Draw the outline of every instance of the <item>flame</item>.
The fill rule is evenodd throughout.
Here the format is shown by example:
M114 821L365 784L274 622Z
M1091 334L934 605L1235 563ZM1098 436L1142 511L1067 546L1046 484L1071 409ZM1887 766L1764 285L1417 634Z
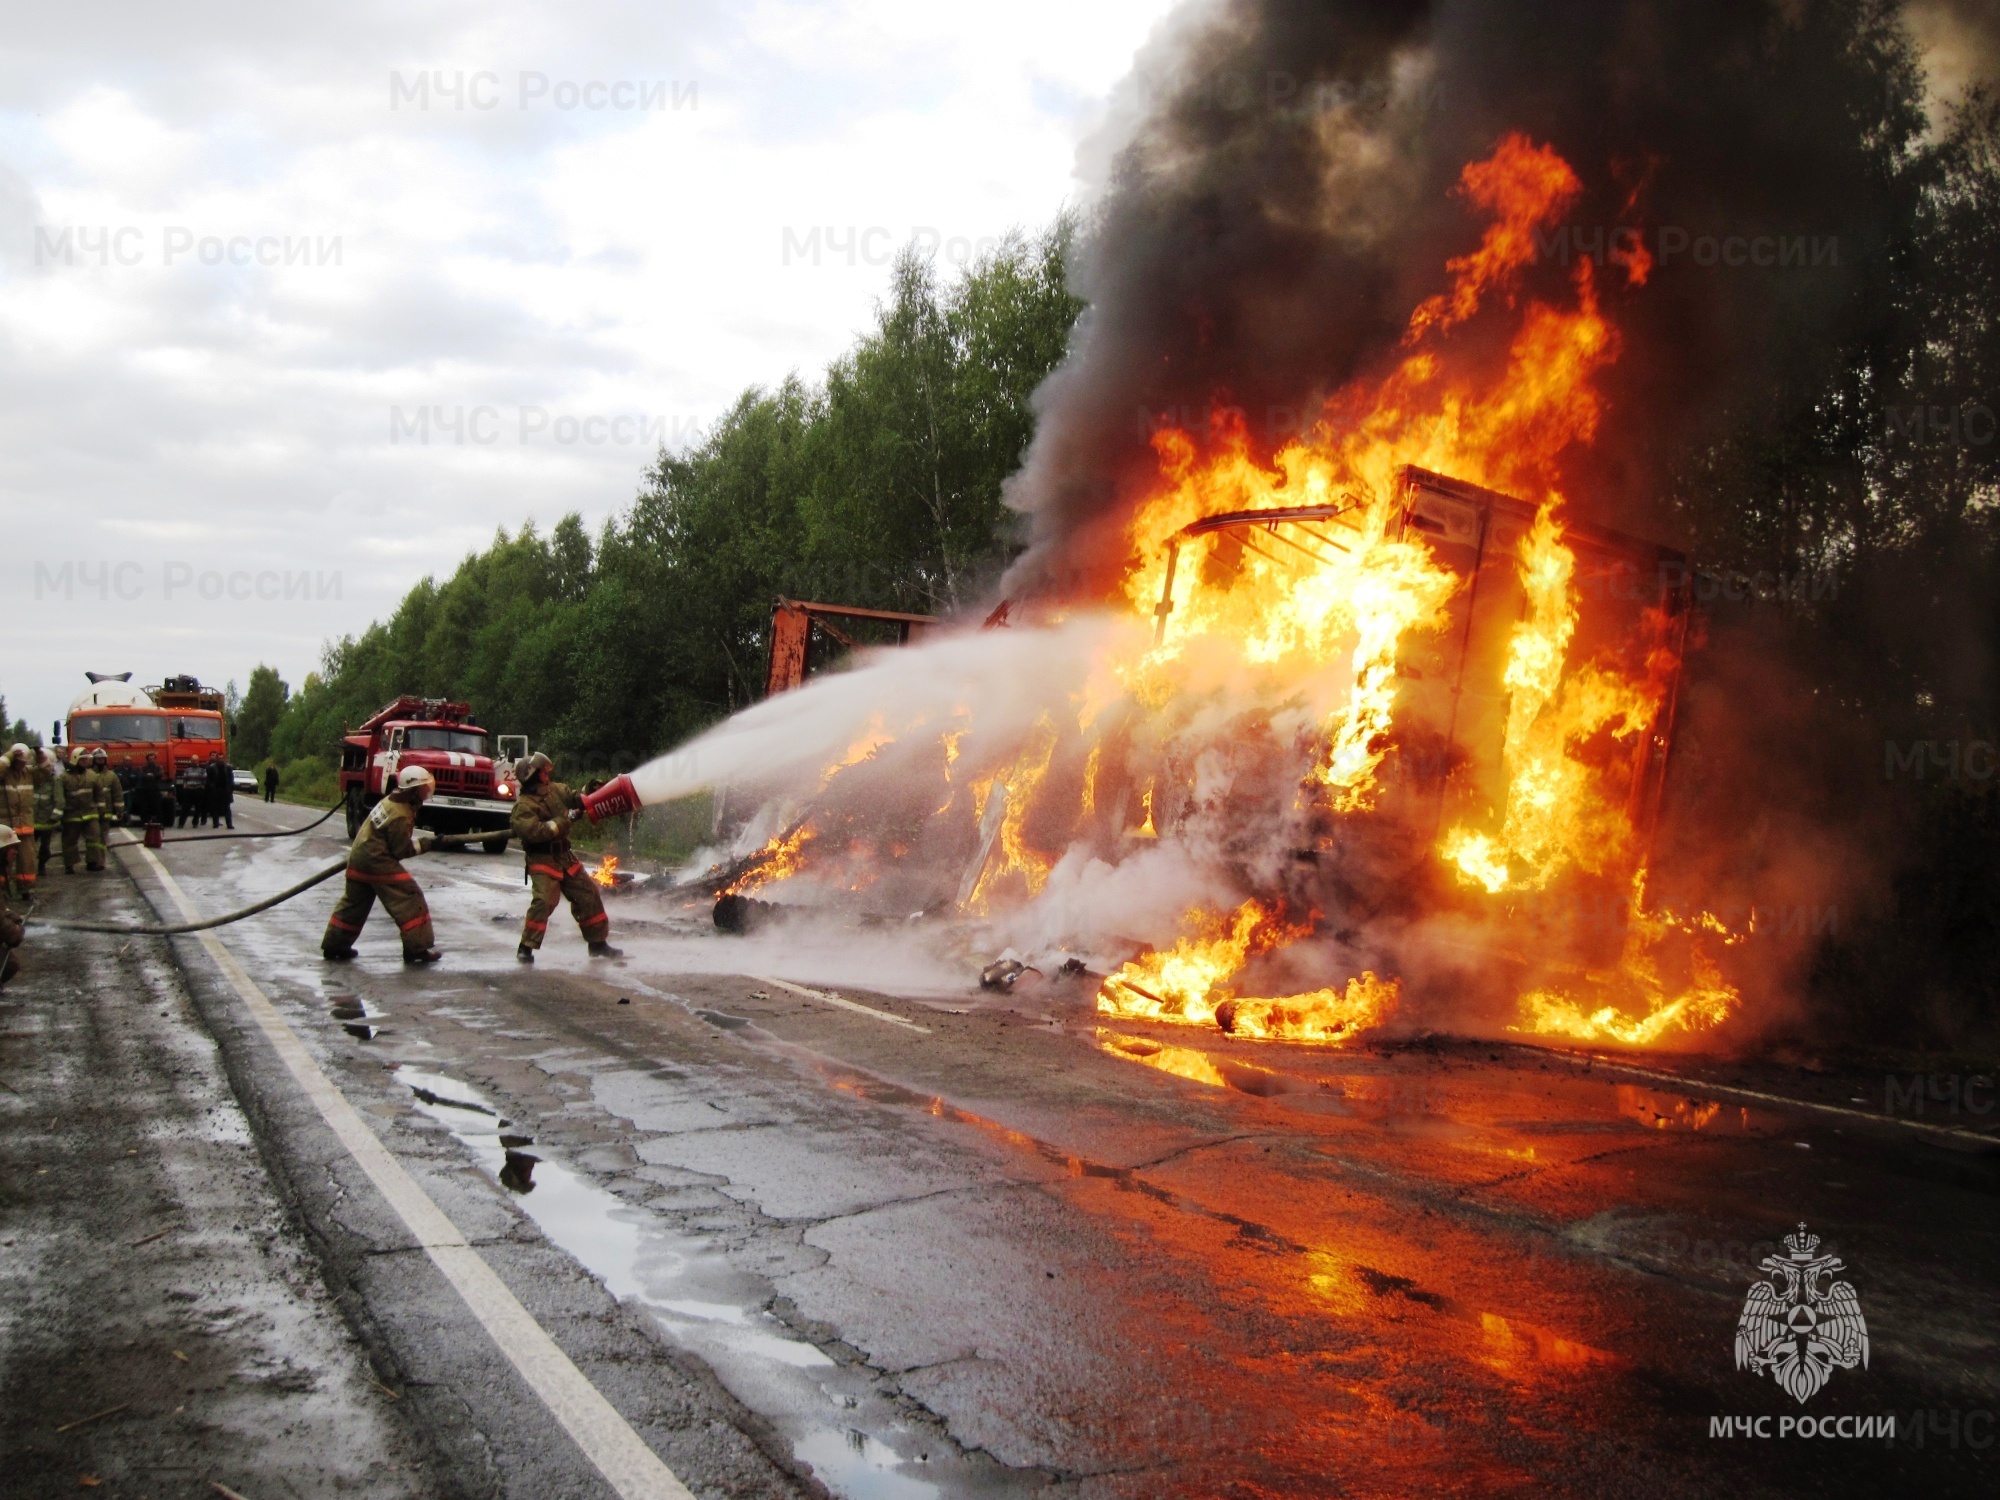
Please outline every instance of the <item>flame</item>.
M1747 937L1705 910L1685 919L1646 906L1644 870L1634 878L1629 898L1626 934L1616 968L1606 973L1587 976L1579 987L1587 999L1560 988L1538 988L1523 996L1520 1032L1634 1046L1650 1046L1675 1029L1701 1032L1727 1019L1740 1006L1740 991L1725 979L1712 951L1714 946L1735 946ZM1666 977L1667 957L1676 946L1685 962L1686 975L1676 982Z
M1456 277L1452 292L1428 299L1413 313L1405 342L1413 342L1431 329L1444 330L1473 316L1484 293L1509 283L1538 253L1532 230L1566 210L1583 189L1572 168L1551 150L1535 148L1526 138L1516 134L1505 137L1490 159L1469 165L1461 175L1458 194L1495 215L1475 253L1446 261L1446 269Z
M1215 1026L1224 1031L1257 1037L1323 1042L1342 1041L1385 1020L1395 1007L1400 987L1368 971L1348 981L1344 988L1327 988L1275 999L1234 994L1230 983L1252 957L1294 940L1303 930L1287 924L1253 898L1229 915L1195 913L1192 931L1182 936L1171 949L1142 954L1103 981L1097 999L1098 1012L1117 1017Z
M1513 133L1462 173L1455 194L1486 220L1476 249L1447 261L1448 285L1415 307L1390 358L1331 394L1306 430L1282 444L1255 443L1243 415L1219 400L1205 434L1166 424L1153 436L1154 473L1136 485L1118 541L1126 552L1113 599L1137 618L1082 666L1073 723L1045 714L1024 737L967 734L976 710L962 706L940 741L945 794L930 816L970 850L960 909L998 922L1046 897L1055 863L1072 849L1109 866L1174 845L1230 883L1273 878L1274 860L1233 848L1237 770L1267 752L1285 767L1274 813L1267 778L1248 792L1270 816L1256 833L1309 860L1341 855L1353 829L1422 827L1407 896L1443 898L1499 930L1521 894L1627 881L1630 926L1614 962L1552 959L1518 999L1518 1030L1639 1046L1718 1024L1741 1003L1717 957L1738 935L1705 913L1687 920L1647 907L1642 781L1679 663L1663 607L1607 634L1585 608L1582 560L1559 483L1565 457L1596 439L1602 410L1595 380L1620 351L1588 258L1535 295L1523 288L1540 236L1574 207L1583 186L1554 150ZM1182 913L1178 939L1128 962L1102 984L1096 1005L1105 1016L1204 1025L1251 1037L1341 1042L1395 1014L1401 981L1368 971L1298 995L1248 994L1242 976L1261 960L1314 934L1320 918L1272 895L1223 912L1200 906ZM1510 562L1522 605L1504 645L1479 659L1498 680L1464 686L1505 702L1481 720L1478 766L1446 765L1419 817L1395 770L1421 730L1461 755L1456 728L1433 728L1409 711L1420 691L1458 715L1458 682L1425 683L1421 664L1471 638L1470 547L1482 548L1478 580ZM1471 539L1412 509L1408 470L1432 470L1526 503L1511 558L1482 531ZM813 824L769 845L737 890L796 870ZM895 738L878 718L821 780L821 790ZM1651 270L1642 249L1613 260L1636 288ZM822 807L828 849L852 845ZM1284 514L1189 528L1247 511Z
M886 730L881 714L872 715L867 727L840 759L829 765L822 776L818 790L823 792L840 773L871 758L882 748L895 742L895 736Z
M805 865L804 850L818 835L809 819L785 834L773 838L755 855L747 868L731 883L718 895L746 895L800 872Z
M1421 346L1379 384L1359 383L1333 397L1311 435L1283 446L1264 467L1253 458L1240 415L1218 411L1219 452L1202 462L1188 433L1169 428L1155 436L1163 483L1130 523L1129 539L1137 561L1124 589L1135 609L1165 611L1173 628L1126 676L1138 697L1158 704L1173 695L1189 655L1216 640L1238 642L1245 667L1301 676L1346 667L1324 724L1325 751L1313 774L1342 813L1371 807L1394 716L1398 651L1411 632L1435 629L1460 581L1419 538L1395 535L1400 474L1407 465L1443 470L1474 483L1522 491L1552 509L1548 479L1562 450L1595 436L1599 408L1590 377L1616 353L1615 334L1599 313L1589 262L1577 266L1575 312L1531 303L1499 377L1484 388ZM1404 341L1418 347L1474 314L1490 292L1508 289L1533 257L1533 232L1560 215L1580 188L1573 172L1554 152L1509 135L1490 160L1465 169L1463 195L1498 214L1479 253L1448 263L1457 278L1452 292L1418 307ZM1200 587L1195 567L1175 568L1168 588L1174 538L1190 523L1223 512L1342 505L1342 514L1276 546L1249 535L1222 565L1237 575L1228 588Z
M1046 884L1052 862L1030 844L1025 829L1036 791L1048 773L1057 742L1056 730L1047 715L1037 725L1035 737L1000 788L1006 799L995 848L966 904L966 910L976 913L990 912L996 891L1014 882L1031 900ZM979 793L979 812L983 818L987 798L993 793L993 782Z
M615 885L615 873L619 864L618 856L608 853L601 860L597 867L589 871L590 877L593 881L601 886L608 887Z
M1574 591L1575 553L1562 542L1555 501L1541 507L1519 550L1519 572L1530 610L1514 631L1502 682L1510 694L1503 758L1510 779L1499 835L1456 826L1444 838L1440 851L1463 879L1490 892L1543 887L1563 868L1599 873L1622 862L1628 854L1632 832L1622 807L1613 803L1602 775L1572 753L1572 747L1604 730L1616 740L1628 740L1651 727L1660 705L1660 684L1626 680L1589 668L1564 681L1568 649L1579 619Z

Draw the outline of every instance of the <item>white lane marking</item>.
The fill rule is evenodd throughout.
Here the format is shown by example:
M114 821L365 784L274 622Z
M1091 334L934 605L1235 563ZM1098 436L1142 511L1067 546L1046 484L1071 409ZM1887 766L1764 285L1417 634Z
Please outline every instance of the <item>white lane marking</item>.
M1601 1055L1591 1054L1601 1069L1671 1084L1677 1092L1747 1099L1791 1110L1800 1110L1841 1116L1878 1125L1885 1124L1990 1147L1996 1144L1995 1138L1976 1132L1888 1114L1880 1114L1839 1105L1799 1099L1733 1085L1723 1085L1621 1062Z
M749 975L755 982L776 986L796 994L928 1035L929 1029L888 1012L857 1003L835 994L806 987L773 977Z
M255 1019L298 1085L504 1354L623 1500L695 1500L691 1493L590 1382L516 1298L445 1213L406 1172L314 1060L299 1037L224 944L209 930L196 935ZM153 852L142 847L140 853L188 921L200 920L200 913Z

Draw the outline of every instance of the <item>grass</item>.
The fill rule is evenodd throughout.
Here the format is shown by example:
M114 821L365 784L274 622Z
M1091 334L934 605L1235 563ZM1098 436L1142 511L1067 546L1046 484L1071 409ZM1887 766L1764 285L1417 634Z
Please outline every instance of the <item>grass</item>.
M710 839L713 820L713 798L706 792L643 809L635 816L594 826L583 820L573 826L571 838L576 847L598 853L617 852L621 858L639 859L671 865L681 864Z
M341 795L337 764L322 757L303 757L280 767L279 796L286 801L317 806L323 809L332 805ZM261 784L261 769L258 773Z

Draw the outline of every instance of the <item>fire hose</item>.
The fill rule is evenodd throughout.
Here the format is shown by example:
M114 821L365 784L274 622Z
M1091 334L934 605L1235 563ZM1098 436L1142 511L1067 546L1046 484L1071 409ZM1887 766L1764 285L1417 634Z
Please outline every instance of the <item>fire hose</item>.
M347 805L344 799L337 802L312 823L291 829L260 831L232 831L221 833L195 834L173 839L162 838L161 845L222 839L241 839L286 837L298 835L316 828L328 820L334 813L342 810ZM122 839L115 841L107 840L107 847L140 846L144 839Z
M178 935L196 932L234 923L283 903L344 872L348 863L344 857L278 893L236 911L197 922L174 924L128 924L34 917L26 919L27 926L125 935ZM455 847L481 841L489 834L444 835L430 842L424 848Z

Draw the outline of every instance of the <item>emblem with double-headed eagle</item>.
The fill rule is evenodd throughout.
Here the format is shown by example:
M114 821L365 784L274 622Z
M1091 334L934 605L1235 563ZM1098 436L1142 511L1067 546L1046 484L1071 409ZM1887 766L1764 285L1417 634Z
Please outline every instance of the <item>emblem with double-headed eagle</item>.
M1867 1330L1853 1286L1844 1281L1821 1282L1846 1267L1837 1256L1816 1254L1820 1239L1801 1222L1796 1233L1785 1236L1787 1256L1768 1255L1759 1265L1773 1280L1754 1283L1746 1297L1735 1336L1736 1365L1761 1374L1765 1371L1802 1405L1826 1383L1833 1370L1868 1366L1869 1350Z

